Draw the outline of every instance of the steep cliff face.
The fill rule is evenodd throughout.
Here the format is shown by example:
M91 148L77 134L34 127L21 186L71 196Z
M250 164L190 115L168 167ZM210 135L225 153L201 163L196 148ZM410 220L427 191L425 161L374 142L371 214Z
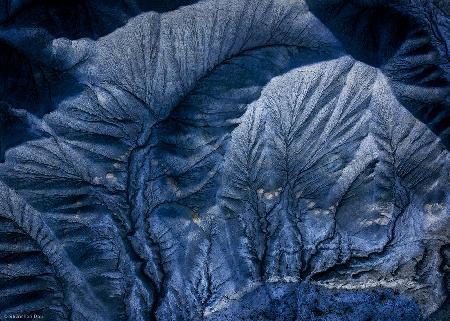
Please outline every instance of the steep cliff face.
M450 241L449 71L450 9L444 1L372 1L232 0L168 2L123 1L119 4L107 1L62 3L31 1L6 1L0 8L0 158L0 318L33 314L52 320L448 320Z

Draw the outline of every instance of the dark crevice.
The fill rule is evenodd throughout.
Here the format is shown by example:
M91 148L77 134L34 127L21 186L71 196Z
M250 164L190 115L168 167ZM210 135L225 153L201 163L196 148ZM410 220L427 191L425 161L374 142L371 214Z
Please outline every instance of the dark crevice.
M46 30L52 37L57 38L63 37L71 39L89 38L96 39L110 33L126 24L129 19L142 13L150 11L161 12L173 11L179 7L189 5L197 2L197 0L127 0L123 1L105 0L90 1L86 0L68 0L64 1L56 0L31 0L29 1L23 1L24 5L17 10L9 13L0 12L0 29L12 26L16 28L33 28Z

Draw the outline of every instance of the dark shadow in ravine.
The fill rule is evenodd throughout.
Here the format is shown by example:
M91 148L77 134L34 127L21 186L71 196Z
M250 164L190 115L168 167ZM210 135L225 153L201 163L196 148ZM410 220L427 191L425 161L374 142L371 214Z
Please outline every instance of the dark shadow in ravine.
M198 0L128 0L124 1L104 0L91 1L83 0L79 1L75 0L61 1L55 0L30 0L18 2L14 7L4 5L0 7L0 29L11 27L18 28L40 28L45 30L56 38L61 37L72 39L86 38L96 39L107 34L124 25L131 18L144 12L150 11L163 12L174 10L179 7L195 3Z

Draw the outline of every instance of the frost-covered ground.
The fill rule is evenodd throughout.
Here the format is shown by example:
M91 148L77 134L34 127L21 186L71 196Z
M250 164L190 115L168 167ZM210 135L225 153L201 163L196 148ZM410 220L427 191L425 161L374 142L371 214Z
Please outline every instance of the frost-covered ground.
M47 320L153 320L217 320L449 320L450 262L450 55L450 5L445 1L296 0L114 1L53 1L25 0L0 2L0 320L16 315L38 315Z

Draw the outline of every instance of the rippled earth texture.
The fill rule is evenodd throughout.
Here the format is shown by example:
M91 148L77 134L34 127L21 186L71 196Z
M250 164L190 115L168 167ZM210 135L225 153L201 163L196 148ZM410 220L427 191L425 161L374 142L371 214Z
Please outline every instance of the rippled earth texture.
M450 56L450 3L445 0L344 1L338 0L315 0L83 1L4 0L0 2L0 320L31 315L46 320L218 321L313 320L450 320L450 188Z

